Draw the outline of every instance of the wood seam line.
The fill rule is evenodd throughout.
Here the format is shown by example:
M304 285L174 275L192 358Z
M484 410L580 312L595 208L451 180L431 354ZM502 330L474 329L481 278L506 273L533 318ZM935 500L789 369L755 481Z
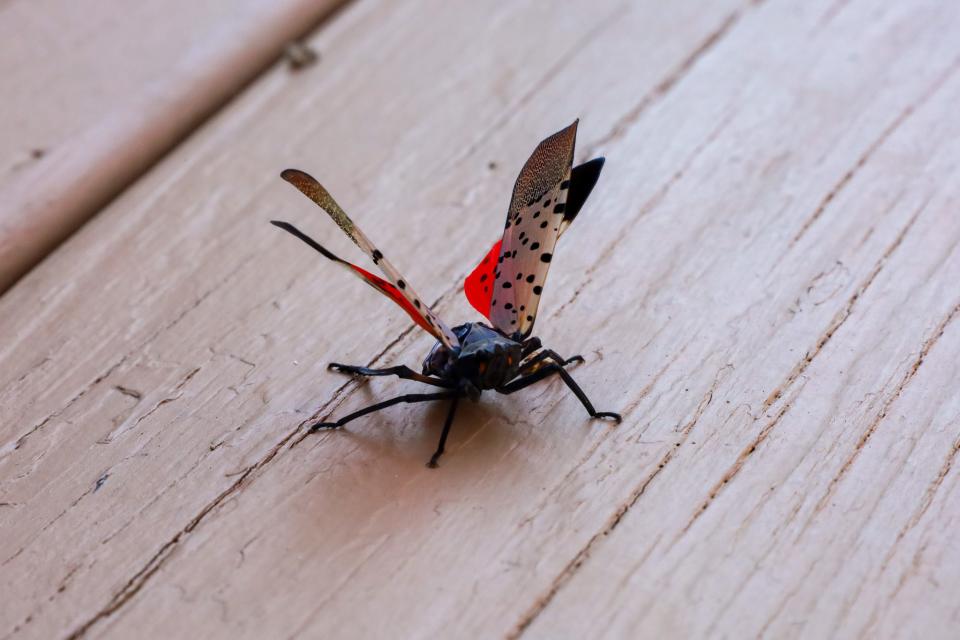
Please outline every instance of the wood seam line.
M902 378L893 392L886 400L878 413L858 439L854 448L837 473L831 480L824 494L818 502L806 524L797 535L797 541L801 538L812 524L813 518L825 508L836 490L837 486L841 482L873 435L887 416L891 408L917 373L932 349L945 332L947 328L960 312L960 303L959 301L941 321L934 330L931 337L924 341L917 357Z
M209 77L216 76L217 70L232 65L242 69L232 77L227 73L207 92L199 92L188 82L158 103L148 87L132 98L130 105L98 122L77 134L65 144L62 152L51 153L0 193L0 217L5 218L6 233L0 238L0 295L14 285L92 218L177 148L256 81L267 73L282 54L285 45L320 28L344 9L351 0L332 0L330 4L320 8L316 18L305 22L292 19L295 6L270 17L280 24L272 25L275 33L259 54L253 54L248 50L224 50L210 68L202 70ZM147 109L148 123L129 116L144 105L167 104L166 110L152 106ZM76 149L81 147L91 155L79 169ZM106 135L108 125L120 133ZM64 166L69 167L68 175L62 175ZM50 175L61 175L59 180L51 180Z
M625 136L633 125L636 124L649 107L663 98L680 82L687 76L694 66L721 41L742 17L745 9L753 9L766 0L754 0L749 7L741 7L728 14L719 27L714 30L696 47L664 78L632 108L620 118L606 135L600 138L587 148L585 157L591 157L602 147Z
M67 635L70 640L83 637L96 624L109 617L132 599L163 566L186 536L193 532L209 514L216 510L222 503L252 482L257 476L257 472L271 463L288 444L291 449L305 439L314 436L303 428L317 420L340 395L344 389L355 383L351 379L335 391L331 399L325 402L309 417L301 422L289 432L262 457L239 473L237 479L214 499L206 505L182 528L165 543L160 548L112 597L108 603ZM374 366L380 358L412 332L412 326L404 331L368 362L368 366Z
M473 142L466 146L462 153L451 160L450 165L454 166L473 155L493 133L500 130L509 123L522 108L527 103L567 65L570 60L583 51L587 45L609 27L615 24L615 20L630 3L623 3L617 7L590 29L574 41L571 47L564 51L542 76L524 93L513 103L506 107L503 115L495 120L491 126L486 128Z
M828 191L810 217L804 221L799 230L790 243L788 249L793 247L819 219L830 204L835 198L852 180L858 171L865 166L871 157L910 117L934 96L960 66L960 57L952 62L931 84L920 96L917 100L908 104L887 126L875 140L868 145L855 162L841 177L839 181Z
M858 302L866 293L902 242L929 201L928 199L914 213L879 259L872 270L847 300L846 304L840 309L817 340L814 349L808 352L789 374L787 378L765 402L760 413L765 413L775 401L783 396L784 391L790 389L801 376L852 314ZM739 473L753 454L764 442L793 404L793 399L786 401L777 413L741 452L735 461L713 486L708 494L677 536L677 540L687 533L723 490Z
M910 519L899 532L894 542L891 546L877 574L882 575L892 559L900 543L919 522L932 503L935 495L952 468L960 450L960 435L958 435L948 453L937 475L928 486L924 494L923 500ZM925 543L915 552L912 564L902 573L894 590L887 600L892 600L899 592L910 575L911 571L916 569L919 560L919 556L925 548ZM881 606L877 605L872 611L863 631L866 637L872 632L878 621L881 611Z
M960 440L956 440L951 447L938 474L928 486L921 504L907 523L901 530L888 552L877 574L882 574L894 554L898 544L920 520L932 501L935 493L949 472L960 449ZM895 391L884 404L878 417L867 431L872 435L890 407L900 395L931 349L960 311L960 303L957 303L937 327L930 338L923 342L920 355L908 370ZM821 558L817 557L808 565L802 577L791 590L787 592L766 620L757 637L763 637L766 631L785 608L817 566ZM834 488L834 482L840 479L863 446L859 444L839 474L835 477L821 502L828 500ZM812 514L796 537L794 542L799 541L811 524L814 516L822 508L818 505L817 510ZM865 631L869 632L876 623L879 612L875 607L866 624ZM894 598L908 576L909 570L902 574L898 585L888 599ZM918 556L924 551L922 546L914 555L914 563L918 562ZM840 614L841 621L849 611L851 603ZM796 507L793 514L800 510ZM868 632L864 637L871 637Z
M554 579L547 590L536 600L506 637L512 640L520 637L550 604L558 593L569 581L589 558L595 545L611 533L643 495L648 487L674 457L676 453L692 432L700 418L713 401L714 394L720 383L724 371L732 369L732 365L726 364L718 370L710 387L705 393L690 419L680 430L680 437L676 443L668 448L653 470L633 489L627 499L618 506L604 524L574 556Z
M59 416L99 384L108 378L120 367L138 352L143 350L160 336L174 327L212 295L231 280L246 264L258 256L251 254L240 260L236 266L222 278L190 303L171 320L151 334L145 339L114 362L70 398L66 404L50 413L12 441L0 447L0 460L21 447L35 433L43 428L54 418Z

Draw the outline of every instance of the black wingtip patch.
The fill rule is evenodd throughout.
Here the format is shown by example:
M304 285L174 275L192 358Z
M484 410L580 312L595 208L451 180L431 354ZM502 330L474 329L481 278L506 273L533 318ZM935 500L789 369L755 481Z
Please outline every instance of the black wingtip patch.
M604 157L598 157L573 168L571 173L570 186L567 197L564 215L564 219L568 225L579 212L597 182L605 161Z

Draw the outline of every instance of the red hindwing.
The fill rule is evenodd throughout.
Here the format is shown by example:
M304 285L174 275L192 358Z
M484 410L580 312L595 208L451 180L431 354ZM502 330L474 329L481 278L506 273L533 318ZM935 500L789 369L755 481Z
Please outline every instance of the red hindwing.
M471 305L478 311L489 319L490 315L490 306L492 298L496 267L501 249L502 240L498 240L484 258L465 280L464 285L464 292Z
M414 307L393 284L351 263L344 263L363 278L366 282L386 295L396 302L414 321L418 325L430 333L436 335L437 329L429 325L421 313L417 311Z

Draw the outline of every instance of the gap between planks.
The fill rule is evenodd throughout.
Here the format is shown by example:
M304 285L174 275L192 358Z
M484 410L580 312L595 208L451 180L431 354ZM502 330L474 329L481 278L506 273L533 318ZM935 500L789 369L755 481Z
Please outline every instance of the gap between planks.
M282 2L260 2L244 9L251 15L239 18L226 29L205 34L209 41L194 55L171 66L170 77L155 85L145 86L122 105L106 113L95 125L77 134L60 147L42 155L34 155L37 161L0 194L0 296L51 252L235 98L282 56L288 44L315 30L347 5L350 0L286 0ZM250 29L256 30L256 38L251 38Z

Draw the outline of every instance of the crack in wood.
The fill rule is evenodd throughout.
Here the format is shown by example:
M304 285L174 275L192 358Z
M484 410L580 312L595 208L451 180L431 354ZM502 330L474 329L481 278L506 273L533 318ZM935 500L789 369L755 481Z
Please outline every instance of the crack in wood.
M124 355L86 385L62 407L44 418L15 440L0 448L0 461L15 451L21 448L30 437L42 429L52 420L61 415L98 385L106 379L138 352L142 351L161 335L174 327L228 281L253 257L252 253L239 262L236 267L223 278L202 294L172 320L158 329L141 343ZM121 387L115 387L119 391Z
M585 32L565 51L556 60L537 81L512 104L505 108L502 116L496 119L492 125L483 131L477 140L467 146L464 151L450 162L451 166L456 166L465 159L472 156L481 145L485 141L495 132L500 130L512 120L516 114L522 112L522 107L541 91L543 87L555 78L559 72L595 38L606 29L613 25L616 19L629 4L623 2L591 28Z
M800 229L791 241L789 247L793 247L819 219L830 204L844 189L852 180L857 173L865 166L872 156L909 117L931 99L954 73L960 63L958 58L942 73L934 81L921 95L917 100L908 104L864 151L823 198L811 216L805 220Z
M60 416L90 391L113 373L118 368L126 362L130 354L124 356L112 364L105 370L86 385L68 401L65 405L48 415L25 432L14 441L0 448L0 461L22 447L30 437L39 431L54 419Z
M512 629L506 634L506 638L514 640L522 636L526 631L551 603L563 587L572 579L583 564L588 560L596 545L613 532L630 510L639 500L653 481L676 455L695 427L703 414L712 402L724 371L732 369L732 365L726 364L718 370L710 387L705 393L694 412L690 420L681 427L679 440L668 447L654 470L649 474L632 490L627 499L618 506L600 529L578 551L571 560L551 582L547 589L536 599Z
M813 350L806 353L804 357L793 369L782 384L771 393L763 404L762 413L767 411L803 374L824 347L851 315L857 303L864 295L888 261L890 257L902 243L904 238L928 203L929 199L917 209L891 244L884 252L864 281L850 297L818 339ZM784 402L777 413L741 452L736 460L713 486L707 496L690 518L687 524L679 533L677 539L686 534L722 491L739 473L745 465L749 457L763 444L770 434L793 404L803 387L802 384L787 402Z
M649 92L632 108L617 121L609 132L587 147L585 157L593 157L600 148L625 136L630 129L642 116L650 106L668 94L678 83L684 79L697 63L713 49L739 21L745 13L745 7L740 7L729 14L721 23L719 27L715 29ZM754 7L759 6L765 0L753 0L750 4Z
M707 148L716 140L733 118L734 114L730 113L723 117L718 124L705 139L698 144L679 168L658 188L654 194L641 205L636 214L629 221L631 225L635 225L657 207L666 197L674 186L683 178L686 173L703 152ZM557 311L552 313L550 317L557 317L578 298L582 291L592 283L593 275L623 242L627 241L631 237L626 233L614 234L614 240L607 245L587 269L583 281L576 286L571 297L560 306ZM595 152L591 151L589 155Z
M812 523L814 518L824 509L836 490L837 486L843 479L880 425L884 421L893 405L902 394L906 387L915 376L931 350L960 312L960 302L958 302L940 322L934 330L933 335L922 344L919 354L902 378L893 392L885 401L880 410L859 438L853 450L837 473L831 480L824 494L817 503L810 517L805 525L797 535L797 540L801 539ZM950 465L956 451L952 451L948 459ZM945 470L949 471L949 464Z
M926 207L931 199L927 198L914 213L882 255L866 278L852 295L848 299L846 303L835 315L823 333L819 336L812 349L807 351L804 357L793 368L784 380L771 392L762 405L762 411L768 410L809 366L851 315L858 302L873 283L892 255L899 247L920 214Z
M801 384L795 391L792 396L767 423L755 437L741 452L735 461L713 486L708 495L692 515L687 523L677 535L677 539L685 535L699 518L711 505L724 488L735 478L745 465L749 457L753 455L762 444L788 411L792 408L793 404L805 385Z
M183 540L195 530L207 516L219 507L224 501L238 493L256 478L256 473L270 464L288 444L291 449L312 435L304 427L318 420L343 394L344 390L357 385L351 380L340 386L329 400L325 402L308 418L302 421L278 442L261 458L238 473L235 481L204 507L182 528L173 535L111 598L106 605L71 631L67 638L71 640L85 636L90 629L113 614L131 600L165 564ZM368 362L367 366L374 366L382 356L399 343L413 331L412 325L403 331ZM455 285L442 294L431 307L436 307L440 300L456 290Z
M136 420L132 428L138 426L141 422L149 417L163 406L176 400L182 396L182 392L185 387L190 381L201 369L201 367L195 367L184 376L176 385L173 390L173 395L164 398L159 401L149 410ZM108 436L108 441L115 437L119 433L113 433Z
M900 542L919 521L932 502L933 497L943 480L949 472L960 449L960 440L957 440L949 452L938 474L930 484L920 505L906 525L902 528L881 566L879 574L885 570ZM922 355L916 359L905 375L904 379L880 411L883 415L901 394L909 379L913 377L923 360L923 352L929 353L930 349L943 333L948 325L960 312L959 302L938 326L934 336L926 341L921 349ZM797 593L821 561L818 556L809 563L803 575L796 582L795 586L780 600L778 605L767 618L757 637L763 637L769 627L786 607L791 598ZM823 497L813 513L795 539L795 543L799 541L812 523L813 516L823 508L835 486L835 482L831 480L831 485L828 489L828 494ZM879 612L875 608L865 628L867 638ZM861 442L855 452L847 461L850 465L865 443L861 436ZM872 434L879 422L875 420L868 432ZM793 510L792 516L799 512L799 503ZM843 471L833 479L838 480ZM843 611L849 610L851 603ZM840 619L846 614L841 612ZM844 468L850 468L847 463Z

